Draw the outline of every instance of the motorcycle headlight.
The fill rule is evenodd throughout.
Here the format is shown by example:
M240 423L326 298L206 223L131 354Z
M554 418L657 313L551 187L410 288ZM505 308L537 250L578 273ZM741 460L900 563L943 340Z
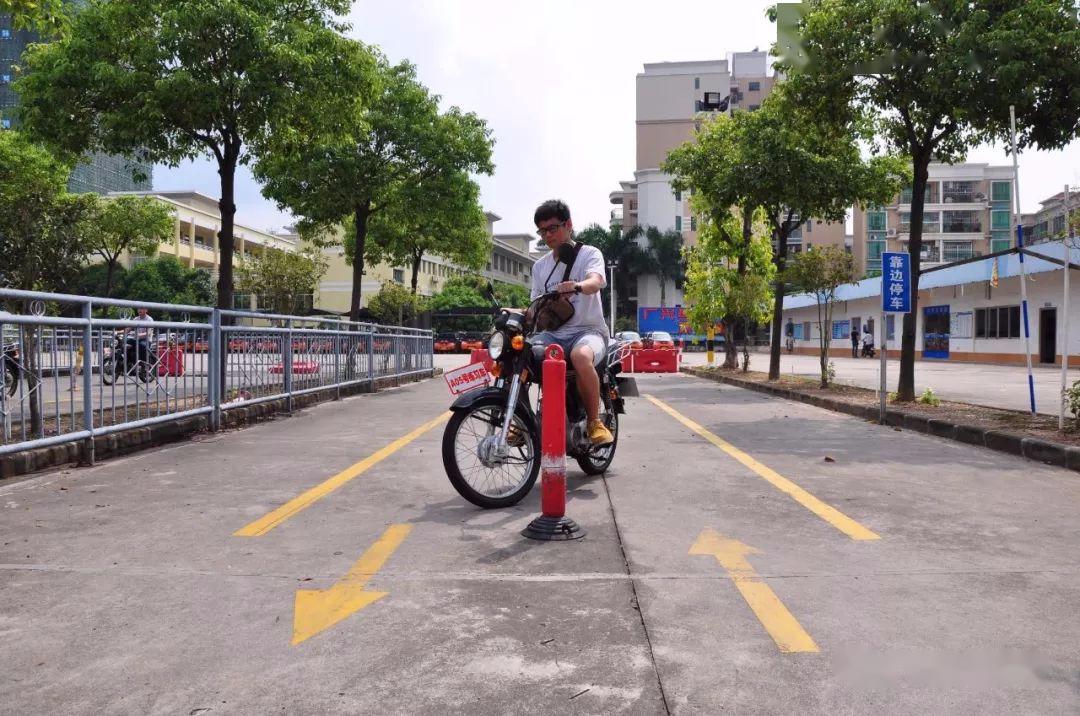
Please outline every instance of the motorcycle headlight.
M503 350L505 343L505 336L501 333L494 333L489 340L488 347L489 354L492 360L498 360Z

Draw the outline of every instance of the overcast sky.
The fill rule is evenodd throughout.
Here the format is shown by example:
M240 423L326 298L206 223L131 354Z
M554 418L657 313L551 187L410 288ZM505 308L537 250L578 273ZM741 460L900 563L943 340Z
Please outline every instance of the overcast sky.
M635 0L546 0L540 4L507 0L358 0L350 17L353 37L380 46L392 62L407 58L417 65L420 80L443 99L443 107L455 105L486 118L495 138L495 175L479 179L484 207L503 218L494 226L497 233L534 231L531 219L535 206L545 198L560 197L570 205L577 228L594 221L606 225L611 207L607 197L621 179L631 179L634 171L635 76L646 62L723 59L733 52L769 48L776 30L764 15L772 0L731 2L670 0L660 3ZM1025 212L1038 210L1038 201L1062 190L1065 183L1080 184L1080 140L1061 152L1030 152L1020 157L1021 206ZM250 173L242 169L237 184L238 222L259 229L283 227L291 218L262 196ZM205 160L175 168L157 167L154 178L155 189L191 189L218 197L216 166ZM1012 161L1000 148L982 147L973 152L969 161L1008 164Z

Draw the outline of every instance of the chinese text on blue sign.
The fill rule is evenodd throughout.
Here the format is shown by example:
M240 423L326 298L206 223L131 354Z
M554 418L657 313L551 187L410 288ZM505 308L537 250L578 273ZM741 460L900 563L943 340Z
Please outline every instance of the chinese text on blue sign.
M907 313L911 311L911 282L910 257L907 253L891 252L883 252L882 257L882 311L888 313Z

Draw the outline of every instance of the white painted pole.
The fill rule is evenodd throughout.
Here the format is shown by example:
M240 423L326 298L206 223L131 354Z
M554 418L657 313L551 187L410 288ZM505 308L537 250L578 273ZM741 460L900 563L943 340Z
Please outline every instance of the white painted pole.
M615 262L610 264L611 278L609 285L610 290L609 294L610 304L609 314L610 322L610 334L613 339L615 335L615 307L616 303L615 298L615 270L616 266Z
M1034 415L1036 411L1034 386L1030 345L1030 325L1027 295L1025 258L1023 251L1024 247L1022 230L1020 201L1018 177L1018 156L1016 138L1015 106L1010 105L1010 116L1012 155L1014 168L1014 204L1015 208L1014 225L1017 239L1018 255L1020 267L1021 297L1021 309L1024 332L1024 342L1029 389L1030 411Z
M886 375L887 367L887 338L886 315L883 309L880 313L880 327L879 331L880 339L879 346L880 354L879 417L879 424L883 425L886 423L887 387ZM882 296L884 297L885 280L883 267L882 276Z
M1070 269L1071 257L1071 246L1073 242L1072 224L1070 220L1070 186L1066 184L1064 190L1064 202L1066 222L1066 238L1063 244L1063 257L1064 261L1063 272L1062 330L1061 393L1059 411L1059 430L1064 430L1064 424L1066 408L1066 391L1068 387L1068 370L1069 342L1068 338L1069 328Z

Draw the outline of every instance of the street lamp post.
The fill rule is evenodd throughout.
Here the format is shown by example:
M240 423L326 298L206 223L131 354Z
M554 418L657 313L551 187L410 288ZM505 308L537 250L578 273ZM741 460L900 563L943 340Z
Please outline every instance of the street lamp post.
M609 287L610 293L609 297L610 301L609 315L610 321L610 334L613 339L615 335L615 308L616 304L615 295L615 271L618 266L618 259L613 259L607 263L610 273Z

